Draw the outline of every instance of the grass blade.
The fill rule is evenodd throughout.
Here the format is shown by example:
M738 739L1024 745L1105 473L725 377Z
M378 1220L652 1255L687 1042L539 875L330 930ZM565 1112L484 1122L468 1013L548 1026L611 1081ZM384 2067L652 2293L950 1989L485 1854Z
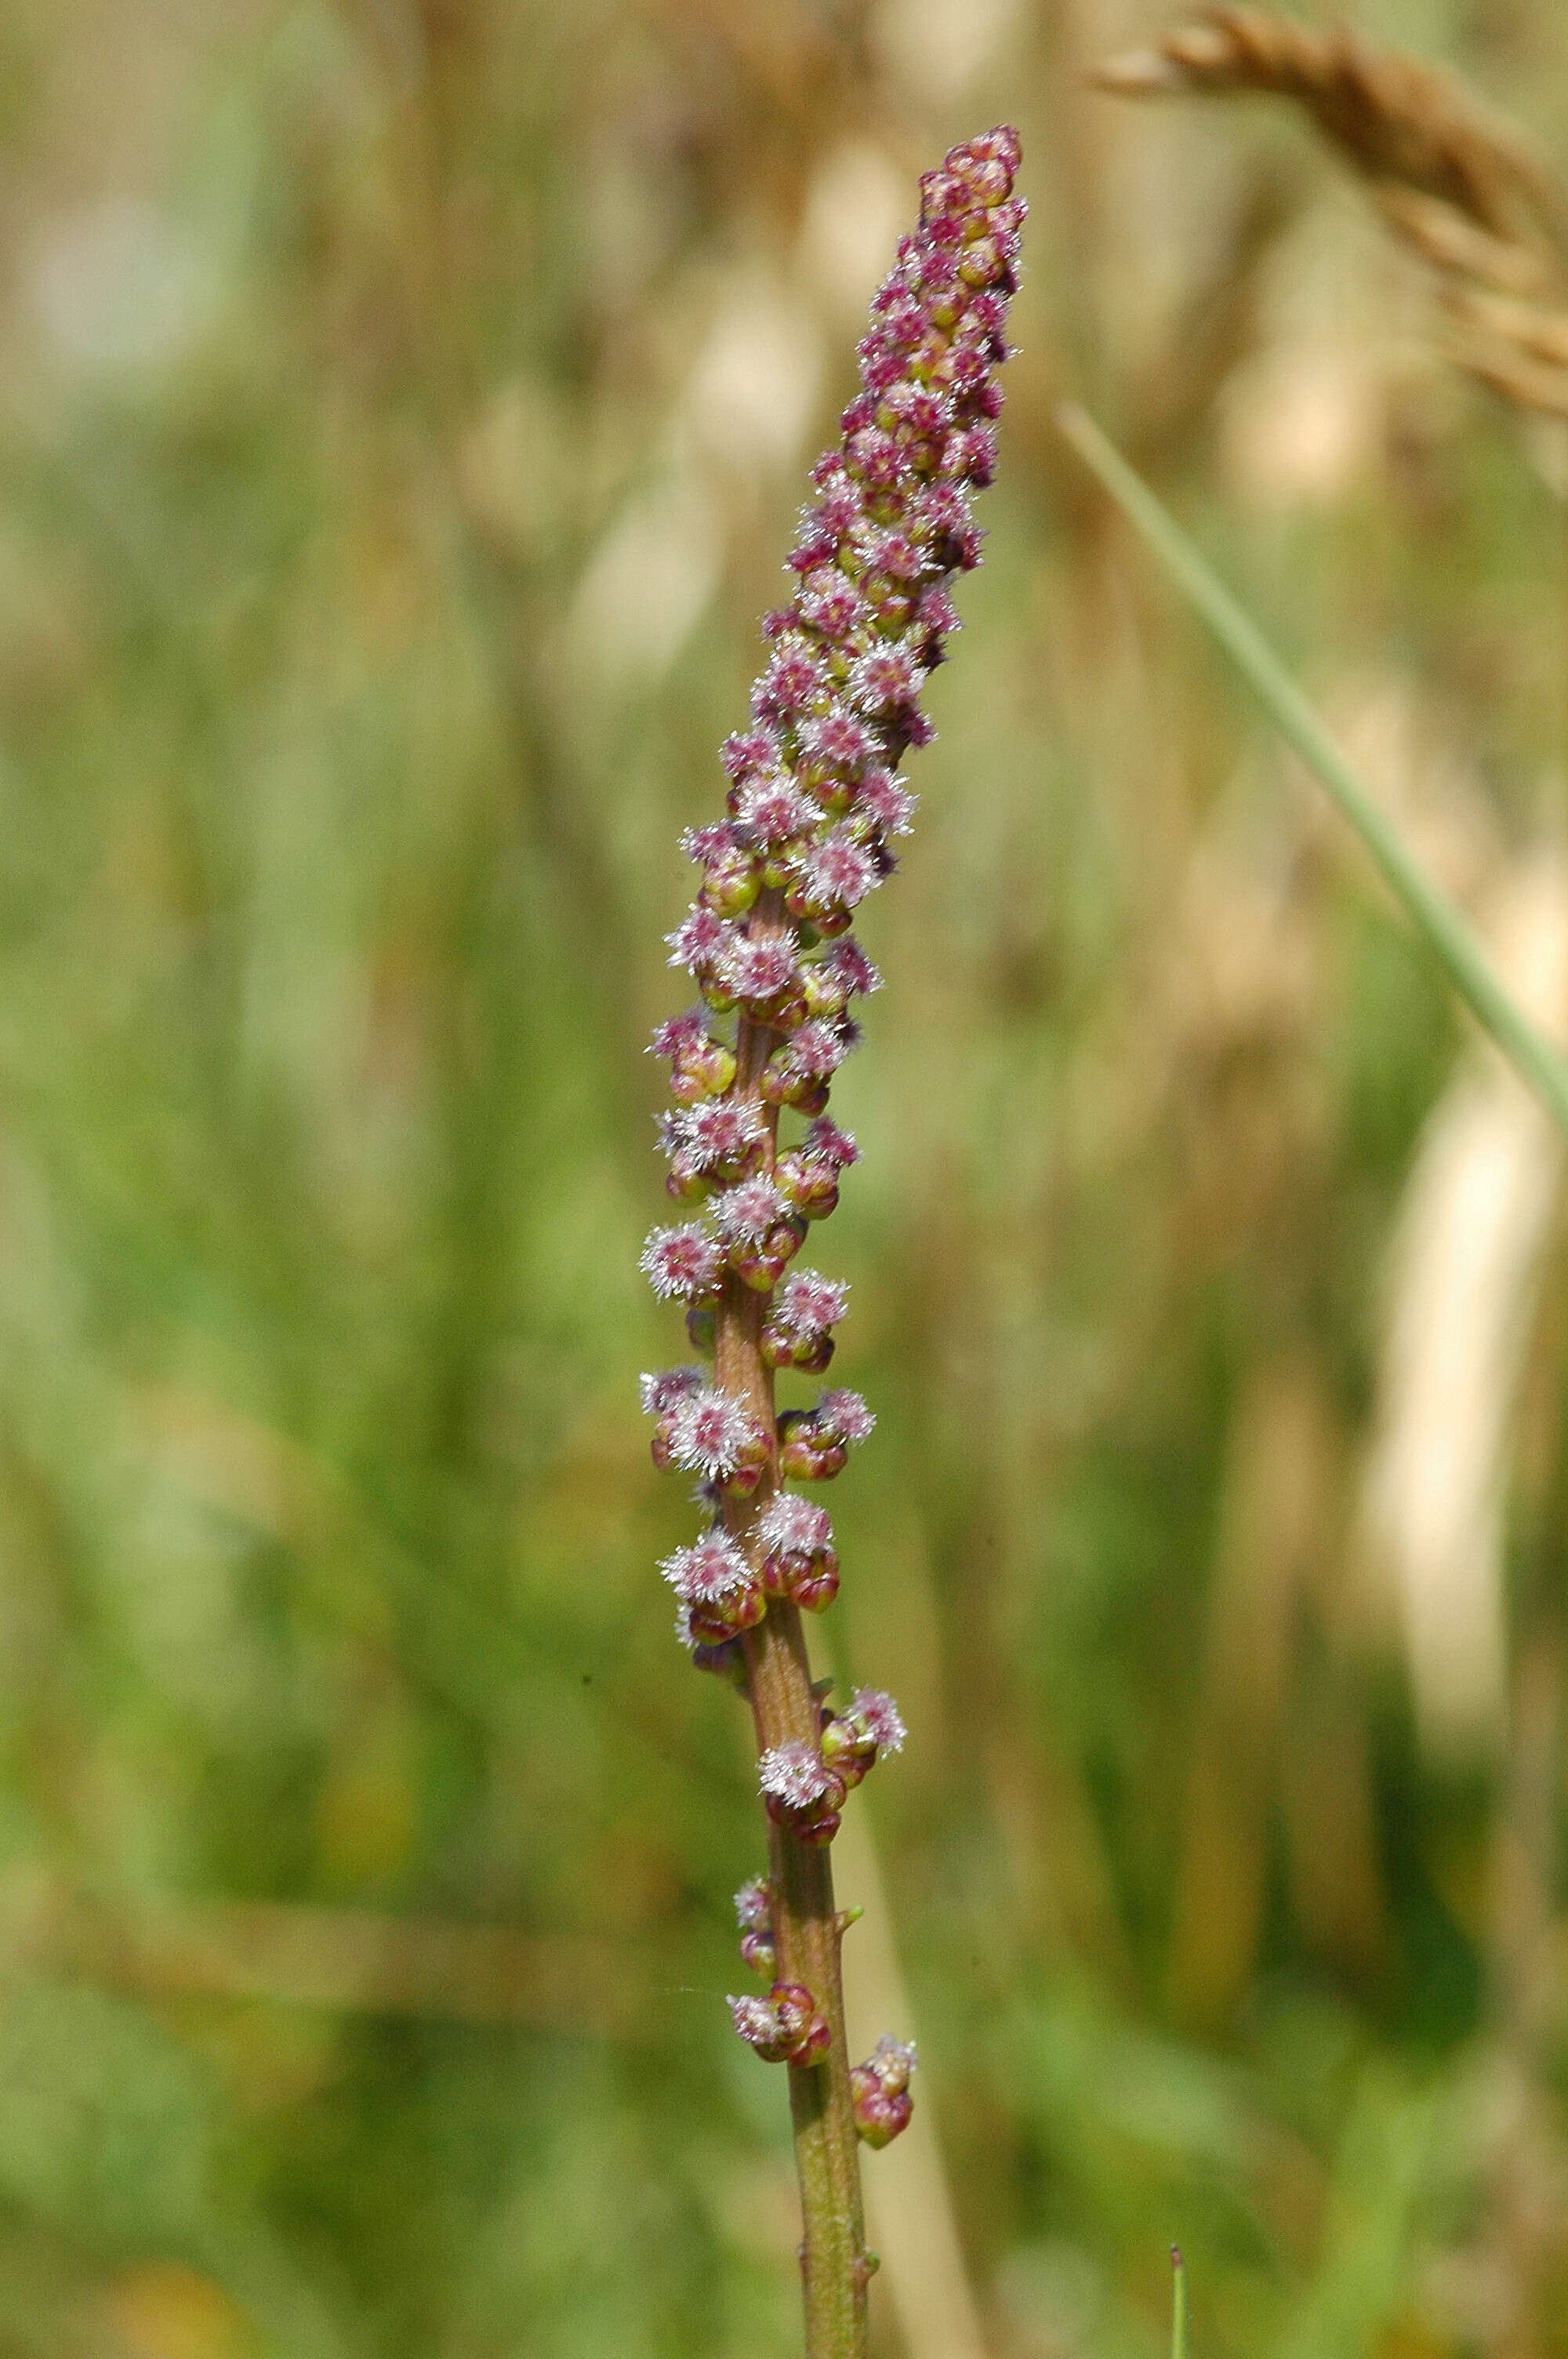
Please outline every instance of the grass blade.
M1512 997L1465 917L1427 875L1264 637L1162 503L1084 410L1074 404L1062 404L1055 412L1058 428L1148 543L1223 646L1283 737L1314 772L1363 840L1387 883L1476 1020L1568 1135L1568 1065Z

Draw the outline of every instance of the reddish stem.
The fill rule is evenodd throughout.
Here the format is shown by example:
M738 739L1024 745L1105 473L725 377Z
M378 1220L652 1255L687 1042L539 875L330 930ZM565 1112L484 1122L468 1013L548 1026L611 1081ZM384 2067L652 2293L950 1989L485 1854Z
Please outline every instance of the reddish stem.
M769 1820L773 1930L778 1979L806 1985L831 2027L826 2058L811 2066L787 2066L804 2229L802 2245L806 2359L864 2359L867 2344L867 2284L873 2267L865 2247L857 2133L852 2106L840 1964L841 1925L836 1909L828 1844L812 1844ZM760 1350L765 1298L731 1274L715 1313L715 1376L722 1390L746 1402L772 1440L769 1473L752 1497L726 1501L725 1526L755 1567L760 1561L756 1521L779 1489L773 1376ZM799 1609L791 1601L774 1598L761 1624L744 1635L748 1680L759 1752L796 1740L816 1747L821 1727ZM734 1097L759 1101L759 1077L775 1036L742 1016L739 1024ZM767 893L755 907L748 930L753 938L785 929L781 896ZM765 1107L769 1165L776 1149L777 1109Z

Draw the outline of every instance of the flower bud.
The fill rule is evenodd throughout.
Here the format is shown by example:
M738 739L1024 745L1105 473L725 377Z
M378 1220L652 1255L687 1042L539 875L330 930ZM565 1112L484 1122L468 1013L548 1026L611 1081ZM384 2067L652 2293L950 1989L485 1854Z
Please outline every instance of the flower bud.
M762 1879L752 1879L734 1895L737 1918L741 1931L740 1950L742 1961L755 1971L773 1974L776 1962L773 1938L771 1886Z
M894 1755L902 1749L907 1732L892 1698L881 1690L858 1689L844 1713L825 1716L819 1745L825 1760L850 1788L859 1784L881 1754Z
M806 1221L826 1218L837 1208L839 1191L837 1175L829 1165L803 1147L788 1149L777 1158L773 1174L775 1185Z
M914 2043L901 2043L883 2034L870 2060L850 2069L850 2081L854 2114L859 2134L872 2148L882 2148L906 2126L914 2110L908 2082L917 2060Z
M847 1463L847 1451L842 1442L829 1442L820 1433L810 1410L787 1410L777 1419L780 1474L797 1479L816 1481L832 1479Z
M830 2027L807 1987L799 1984L774 1982L766 1998L729 1996L728 2002L736 2030L764 2060L806 2065L818 2062L831 2043Z
M743 1283L759 1291L770 1291L805 1240L805 1221L795 1217L787 1217L774 1223L758 1244L742 1248L731 1256L731 1266Z

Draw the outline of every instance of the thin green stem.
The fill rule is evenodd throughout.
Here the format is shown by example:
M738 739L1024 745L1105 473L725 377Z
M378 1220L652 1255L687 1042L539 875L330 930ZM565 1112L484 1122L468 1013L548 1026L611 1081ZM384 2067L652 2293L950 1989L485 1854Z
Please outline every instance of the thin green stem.
M1187 2282L1184 2258L1179 2248L1173 2245L1170 2248L1173 2269L1173 2297L1171 2359L1190 2359L1190 2340Z
M1568 1065L1509 994L1465 918L1424 872L1398 830L1366 787L1271 647L1161 502L1090 418L1076 404L1063 404L1055 413L1059 429L1143 537L1231 658L1279 731L1321 781L1361 838L1411 922L1473 1015L1562 1127L1568 1134Z

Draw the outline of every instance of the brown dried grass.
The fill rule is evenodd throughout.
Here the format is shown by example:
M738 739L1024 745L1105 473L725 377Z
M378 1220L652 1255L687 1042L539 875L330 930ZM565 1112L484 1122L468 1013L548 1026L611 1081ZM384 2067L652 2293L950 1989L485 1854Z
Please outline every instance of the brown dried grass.
M1568 201L1518 129L1432 66L1340 28L1323 32L1246 7L1215 5L1150 49L1110 59L1094 71L1097 86L1125 96L1267 92L1296 101L1363 179L1391 229L1438 274L1449 348L1455 362L1521 408L1568 418Z

